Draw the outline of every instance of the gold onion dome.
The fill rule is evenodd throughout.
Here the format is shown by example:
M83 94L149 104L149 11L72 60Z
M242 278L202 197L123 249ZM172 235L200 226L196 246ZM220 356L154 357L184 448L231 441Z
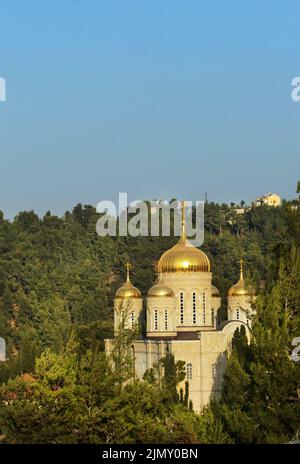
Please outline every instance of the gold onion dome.
M246 288L246 287L243 275L243 261L241 258L240 263L240 276L239 281L235 284L229 289L228 294L229 297L238 296L249 296L253 294L253 289L249 288Z
M126 282L117 290L115 298L141 298L141 294L138 288L135 287L130 281L129 272L130 268L130 264L128 262L126 265L127 275Z
M220 297L220 293L218 289L214 286L212 284L211 289L211 296L214 297Z
M182 234L177 244L163 254L160 258L158 264L158 271L163 273L166 272L210 272L210 262L206 254L192 245L187 238L185 232L184 202L182 202Z
M157 282L150 288L148 293L148 297L174 297L174 293L172 289L167 286L164 282L161 274L160 273Z

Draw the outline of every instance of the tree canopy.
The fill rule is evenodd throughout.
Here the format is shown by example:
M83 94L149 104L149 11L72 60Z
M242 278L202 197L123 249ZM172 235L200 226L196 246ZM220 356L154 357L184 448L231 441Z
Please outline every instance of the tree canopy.
M153 442L229 442L248 443L281 442L295 437L299 431L299 364L291 360L292 340L300 334L300 205L297 199L277 207L246 207L244 214L238 214L235 206L207 203L205 207L205 239L203 247L212 263L213 283L219 288L223 301L222 319L226 319L225 302L228 289L238 278L240 257L245 261L246 276L257 288L256 316L249 346L243 329L235 334L224 378L221 402L213 404L199 416L193 412L187 382L184 391L177 392L178 382L184 380L184 366L168 356L140 381L120 382L125 372L131 372L123 359L119 359L118 369L112 367L104 355L104 339L113 335L113 296L125 278L124 264L129 260L132 265L132 280L145 297L155 278L155 264L163 252L175 243L175 237L99 237L96 232L96 222L99 216L92 206L79 204L61 218L48 212L41 219L32 211L20 213L10 222L0 214L0 334L7 343L7 361L0 363L0 380L1 386L0 429L8 442L26 443L35 442L55 443L62 442L114 443Z

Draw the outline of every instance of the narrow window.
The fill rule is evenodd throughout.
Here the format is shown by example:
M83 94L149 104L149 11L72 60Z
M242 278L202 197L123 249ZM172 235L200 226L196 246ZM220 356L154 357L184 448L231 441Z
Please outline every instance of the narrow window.
M203 324L207 323L206 322L206 294L207 293L203 292Z
M133 311L131 314L131 324L132 328L134 328L135 322L135 315Z
M187 380L192 380L192 365L191 363L187 363L186 368L186 376Z
M214 364L216 363L212 364L212 379L214 380L216 377L216 364Z
M164 313L165 317L165 330L168 330L168 311L169 310L165 309L165 315Z
M196 307L196 294L197 293L193 292L192 297L192 302L193 318L193 324L196 324L197 320L196 313L197 308Z
M215 316L214 309L212 309L211 314L211 323L213 327L215 324Z
M154 329L157 330L158 330L158 311L159 310L155 309L154 314Z
M236 319L239 320L240 316L239 308L238 310L237 308L236 315Z
M183 324L184 322L184 296L182 292L180 294L180 323Z

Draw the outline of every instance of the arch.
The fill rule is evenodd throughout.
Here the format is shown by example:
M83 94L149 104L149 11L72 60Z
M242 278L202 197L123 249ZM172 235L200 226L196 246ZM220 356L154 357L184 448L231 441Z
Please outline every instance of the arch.
M241 320L237 321L230 321L226 322L222 329L224 336L223 340L224 344L224 349L231 351L231 345L232 337L236 329L236 328L240 328L243 324L246 330L246 335L249 343L250 341L250 332L249 328L246 323Z

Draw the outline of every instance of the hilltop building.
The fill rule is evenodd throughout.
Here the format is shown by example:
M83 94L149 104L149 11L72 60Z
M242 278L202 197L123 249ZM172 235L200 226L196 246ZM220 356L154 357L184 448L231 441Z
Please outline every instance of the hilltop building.
M255 203L256 206L262 206L264 205L272 207L277 207L281 205L281 197L275 193L269 193L267 194L256 198Z

